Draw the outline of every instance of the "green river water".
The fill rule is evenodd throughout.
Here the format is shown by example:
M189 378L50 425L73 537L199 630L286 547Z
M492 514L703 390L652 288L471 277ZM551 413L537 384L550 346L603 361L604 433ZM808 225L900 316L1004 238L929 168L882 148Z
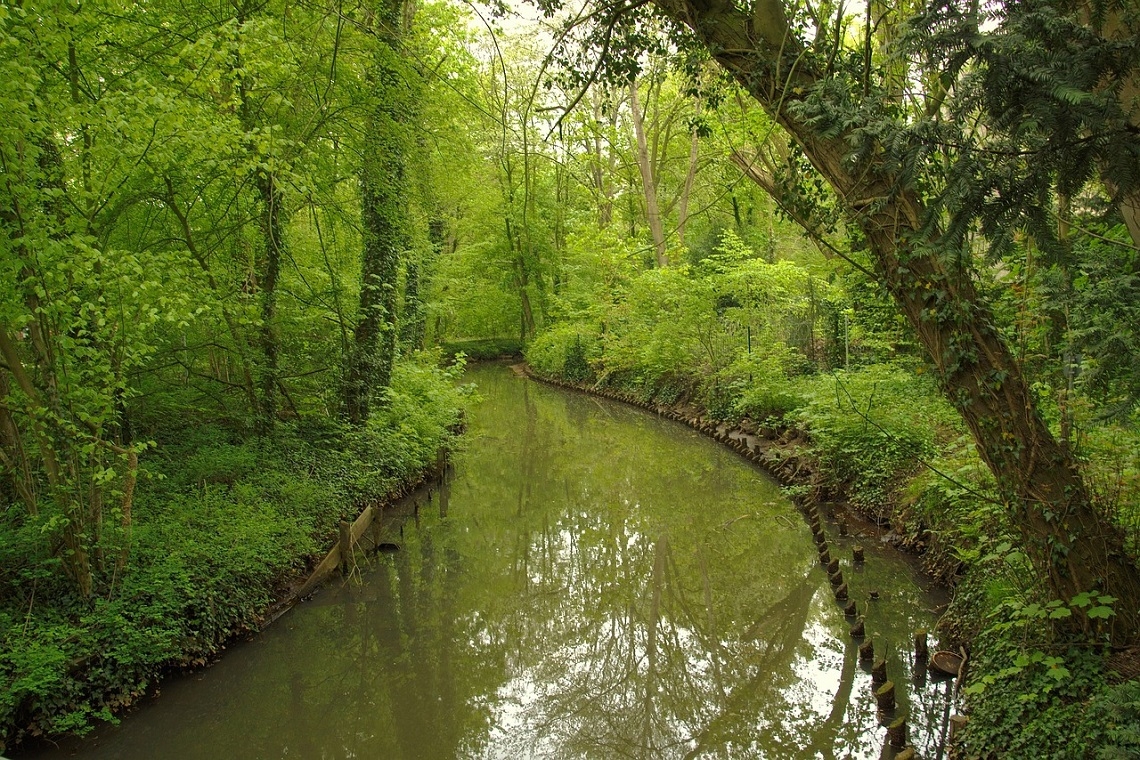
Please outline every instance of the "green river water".
M858 663L857 643L820 567L806 521L763 471L686 427L633 408L523 380L499 364L469 370L483 400L472 409L468 434L448 481L385 518L383 537L401 550L360 558L358 582L335 581L206 670L164 682L158 696L114 726L38 758L234 758L889 758L882 717L875 709L869 668ZM905 560L866 536L867 562L851 568L849 544L832 542L879 653L885 652L912 741L923 758L941 757L951 684L929 682L909 654L911 631L933 625L938 598Z

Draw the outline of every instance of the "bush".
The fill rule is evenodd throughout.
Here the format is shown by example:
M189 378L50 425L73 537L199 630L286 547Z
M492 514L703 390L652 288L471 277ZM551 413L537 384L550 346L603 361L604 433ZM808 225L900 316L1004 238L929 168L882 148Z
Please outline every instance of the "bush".
M1089 719L1094 725L1103 726L1105 736L1104 743L1096 749L1097 760L1123 760L1140 756L1140 681L1131 681L1119 685L1106 688L1097 695L1090 706Z
M567 323L546 330L534 339L527 348L526 357L528 364L541 375L547 377L558 377L580 382L591 379L595 376L590 362L598 360L600 347L597 339L596 328L578 323Z
M938 440L957 435L961 428L958 417L927 380L892 365L876 365L858 370L815 378L803 384L803 404L795 413L796 420L809 432L822 470L836 487L846 489L852 499L864 508L875 510L885 507L908 477L917 473L922 461L933 458Z
M798 354L781 343L767 345L764 351L742 356L728 369L737 397L734 410L735 416L761 420L772 418L779 419L803 405L804 400L799 389L801 381L789 378L789 369L796 361Z
M1105 726L1089 719L1088 698L1103 681L1103 658L1098 654L1078 647L1053 657L1044 656L1027 665L1021 665L1017 648L983 637L976 648L982 650L973 667L975 672L1004 674L981 694L971 698L971 719L957 748L964 756L977 758L1038 757L1079 760L1090 757L1106 743Z

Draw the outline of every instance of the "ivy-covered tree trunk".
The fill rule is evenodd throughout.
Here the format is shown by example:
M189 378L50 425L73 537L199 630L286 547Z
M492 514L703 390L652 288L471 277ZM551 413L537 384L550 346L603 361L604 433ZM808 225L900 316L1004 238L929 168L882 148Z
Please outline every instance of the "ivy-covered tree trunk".
M405 277L404 304L400 322L401 343L411 350L419 350L423 348L425 333L424 305L420 295L420 263L409 257L405 267ZM432 243L434 247L436 241L433 237Z
M1140 633L1140 574L1125 553L1121 533L1095 509L1073 459L1055 440L1037 409L1024 375L996 329L990 308L976 291L962 250L944 250L937 230L931 228L923 200L889 164L885 146L875 144L854 161L851 140L856 130L867 127L867 110L844 124L818 98L824 70L792 30L780 0L758 0L749 14L729 0L655 0L656 5L677 21L691 27L718 60L791 135L843 203L850 219L864 233L879 277L899 305L932 362L944 392L968 425L980 454L994 474L1029 554L1051 592L1066 600L1096 588L1117 598L1113 640L1135 640Z
M373 395L389 386L397 345L397 280L401 255L406 247L407 201L409 189L407 178L407 156L411 143L408 135L414 105L408 70L401 60L400 51L404 23L403 4L400 0L384 0L375 7L374 27L377 34L373 65L370 77L372 105L364 126L363 159L360 182L362 209L362 253L359 309L344 387L344 399L347 418L356 425L368 420Z
M279 327L277 323L277 286L283 255L283 198L273 173L263 172L257 176L257 186L261 202L259 223L263 235L265 252L260 290L261 306L261 319L260 338L262 361L260 369L258 423L259 432L266 434L272 431L276 421L277 411L277 387L280 381L279 370Z

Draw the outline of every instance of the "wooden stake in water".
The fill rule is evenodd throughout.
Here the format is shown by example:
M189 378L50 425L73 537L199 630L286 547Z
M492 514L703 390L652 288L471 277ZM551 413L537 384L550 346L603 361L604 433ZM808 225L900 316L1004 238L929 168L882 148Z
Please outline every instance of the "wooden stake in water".
M890 746L899 751L907 746L907 724L904 717L899 717L888 726L888 738Z
M893 710L896 706L895 697L895 686L893 682L888 680L874 692L877 704L879 710L886 712Z
M887 682L887 667L885 659L879 658L874 664L872 668L872 684L882 684Z
M351 524L344 520L340 520L339 525L340 570L343 575L348 575L351 570L352 560Z

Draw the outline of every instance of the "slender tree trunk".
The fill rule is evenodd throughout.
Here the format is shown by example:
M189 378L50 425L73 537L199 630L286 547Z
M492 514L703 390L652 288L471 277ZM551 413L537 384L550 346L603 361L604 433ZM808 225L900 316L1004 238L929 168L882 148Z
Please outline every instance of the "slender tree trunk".
M1140 20L1135 12L1135 5L1128 3L1111 3L1101 6L1095 3L1082 2L1078 5L1083 23L1103 38L1122 45L1133 45L1140 28ZM1110 194L1116 201L1118 210L1135 246L1140 248L1140 189L1124 193L1111 178L1113 166L1101 166L1101 178ZM1129 126L1135 130L1140 130L1140 65L1133 56L1133 66L1119 78L1104 83L1115 88L1117 100L1128 119Z
M690 199L698 168L699 144L698 130L694 127L691 134L690 143L690 149L687 172L678 202L678 238L681 246L685 247L685 232L689 216L688 210ZM694 98L694 105L695 115L699 116L701 109L700 99Z
M420 273L421 269L420 264L414 258L409 258L405 265L405 278L404 301L400 322L401 343L411 350L419 350L423 348L425 328L424 311L423 303L420 295L421 277ZM433 248L438 244L433 236L432 242Z
M718 59L788 132L844 202L851 219L865 234L877 273L914 330L935 369L943 391L965 421L981 455L995 477L1030 556L1050 591L1067 601L1082 592L1098 588L1118 598L1112 634L1115 641L1135 640L1140 632L1140 573L1126 554L1121 533L1094 508L1074 461L1053 437L1039 413L1025 377L1000 336L988 304L980 298L961 258L966 252L942 250L938 235L927 230L927 208L875 151L855 165L849 159L848 134L828 131L802 117L801 103L820 78L809 53L791 30L780 0L759 0L752 14L745 14L728 0L654 0L660 9L692 28ZM1077 613L1078 623L1087 628L1095 623Z
M612 150L604 150L601 129L603 122L602 101L596 98L593 105L594 127L592 138L592 176L595 192L598 198L598 229L605 229L612 223L614 191L612 178L614 173L616 156ZM615 126L616 109L613 109L609 121L611 134Z
M258 409L258 398L254 382L249 346L233 315L226 304L226 298L213 274L205 255L198 247L189 219L184 210L178 204L172 181L168 177L164 179L167 192L164 202L179 223L184 242L193 259L197 262L203 273L211 290L219 299L220 310L241 365L242 377L241 385L251 409Z
M260 293L261 303L261 317L260 340L262 356L262 363L259 369L259 432L266 435L273 430L277 415L277 390L280 383L279 362L280 337L277 316L277 286L284 252L283 223L283 198L274 175L268 172L258 174L257 185L261 202L260 225L264 241L265 257Z
M689 218L689 203L697 171L697 164L699 145L699 137L694 129L691 140L688 169L678 204L678 225L677 229L679 242L682 247L686 246L685 239L685 232Z
M660 211L653 174L653 169L647 142L644 124L644 116L640 106L636 82L631 82L629 88L631 112L637 150L636 154L646 205L647 223L649 227L654 245L657 267L662 268L669 265L663 222Z
M53 416L44 404L39 393L25 368L7 325L0 324L0 353L5 365L28 404L28 414L39 449L52 498L56 501L67 521L63 530L64 544L69 553L63 559L64 568L77 586L80 594L85 598L92 594L94 582L90 564L88 544L82 535L86 520L81 506L69 491L67 477L57 454L57 446L44 420Z
M7 400L10 395L10 385L6 374L0 371L0 400L5 400L0 406L0 463L9 482L9 489L14 502L16 497L23 503L28 514L33 517L39 515L38 502L32 470L21 436L21 432Z

